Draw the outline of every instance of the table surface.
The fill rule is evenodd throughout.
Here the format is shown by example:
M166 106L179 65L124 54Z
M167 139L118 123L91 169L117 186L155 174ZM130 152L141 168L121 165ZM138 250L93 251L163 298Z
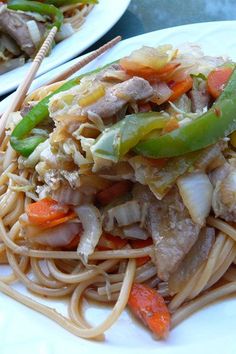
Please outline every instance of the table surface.
M121 35L123 39L152 31L180 25L202 22L226 20L236 20L236 0L132 0L126 12L119 21L96 45L97 46L112 38L117 35ZM89 50L95 48L93 45ZM113 1L120 1L118 0L110 0Z
M126 12L114 27L95 44L86 50L86 52L90 52L116 36L121 35L123 39L156 30L181 25L193 23L224 20L236 20L236 0L132 0ZM0 101L5 97L0 97ZM118 0L109 0L112 1L120 1Z

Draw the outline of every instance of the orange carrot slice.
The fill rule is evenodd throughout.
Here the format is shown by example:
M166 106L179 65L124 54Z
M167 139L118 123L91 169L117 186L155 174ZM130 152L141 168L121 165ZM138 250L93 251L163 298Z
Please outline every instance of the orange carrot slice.
M225 86L227 82L233 71L234 70L230 67L220 67L211 71L208 76L207 81L207 87L209 92L212 96L215 99L219 97Z
M56 201L50 198L45 198L41 200L30 204L26 207L26 212L28 216L30 223L37 225L41 225L44 223L52 221L60 218L65 217L69 210L68 206L65 206L61 205Z
M145 285L141 284L134 283L129 297L128 304L133 313L145 323L158 338L164 339L168 336L170 327L170 314L163 298L157 291Z
M100 250L114 250L123 248L128 242L128 241L117 236L114 236L107 233L103 233L98 243L97 248Z
M172 102L173 102L183 95L185 93L189 91L192 87L193 83L193 80L189 75L186 79L180 82L175 83L170 87L173 92L169 99L168 100Z

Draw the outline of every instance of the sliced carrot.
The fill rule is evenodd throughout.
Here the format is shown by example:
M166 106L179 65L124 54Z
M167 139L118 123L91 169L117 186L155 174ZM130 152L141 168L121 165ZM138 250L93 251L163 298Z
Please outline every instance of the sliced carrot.
M170 327L170 314L163 298L157 291L145 285L141 284L134 283L129 297L128 304L133 313L144 322L158 338L164 339L168 336Z
M143 266L145 264L150 261L151 258L148 256L143 256L145 257L137 258L136 259L136 266L139 267Z
M37 225L41 225L44 223L52 221L61 218L65 217L69 210L68 206L61 205L56 201L50 198L45 198L41 200L30 204L26 207L26 212L28 216L30 223Z
M173 102L174 101L176 100L191 89L193 84L193 79L189 76L184 80L170 85L172 86L170 87L173 92L169 99L169 101Z
M104 206L110 204L114 199L123 195L124 195L129 192L132 186L132 184L130 181L124 180L125 181L121 181L114 184L112 186L97 193L96 198L97 202L102 206Z
M107 233L103 233L98 243L97 248L100 250L114 250L123 248L128 242L128 241L117 236L114 236Z
M219 97L223 90L233 71L234 70L230 67L220 67L211 71L208 76L207 81L207 86L208 90L211 95L215 99Z
M148 240L131 240L130 243L132 248L143 248L149 246L153 244L153 240L150 238L146 239ZM151 258L148 256L143 256L145 257L137 258L136 259L136 263L137 267L139 267L147 263Z
M176 63L168 63L161 68L157 70L154 69L134 62L129 61L131 60L121 59L120 64L122 68L128 75L133 76L138 76L143 78L149 81L155 81L159 79L159 78L163 76L168 75L176 69L180 64Z
M42 225L40 225L40 229L46 229L54 227L73 219L77 217L76 213L72 211L65 216L61 218L57 219L47 222Z
M171 117L169 121L168 121L163 129L163 133L167 133L172 131L178 128L179 128L179 124L178 120L174 117Z

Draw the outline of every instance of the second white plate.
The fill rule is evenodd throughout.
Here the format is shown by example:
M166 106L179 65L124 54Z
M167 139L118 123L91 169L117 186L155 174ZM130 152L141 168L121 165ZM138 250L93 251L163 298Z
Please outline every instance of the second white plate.
M80 29L80 30L70 37L57 44L50 55L44 61L37 74L39 76L60 65L81 53L89 47L109 31L120 18L128 7L130 0L121 0L117 1L103 0L99 0L99 3L95 6L87 17L85 22ZM14 90L22 81L29 68L29 62L23 66L1 75L0 96Z

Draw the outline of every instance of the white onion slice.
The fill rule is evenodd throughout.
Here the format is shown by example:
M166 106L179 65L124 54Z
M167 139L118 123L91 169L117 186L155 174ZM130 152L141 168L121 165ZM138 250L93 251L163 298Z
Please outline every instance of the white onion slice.
M142 221L141 220L141 211L139 203L136 201L130 201L123 204L121 204L108 210L105 218L104 221L105 224L104 227L107 231L111 231L115 226L116 222L119 227L126 226Z
M30 20L26 22L27 28L28 26L29 33L33 43L34 43L35 47L37 47L40 43L42 37L36 21L34 20Z
M63 23L61 27L59 32L56 34L55 38L57 42L61 41L71 36L75 33L75 31L70 23Z
M207 175L203 172L194 172L180 177L177 181L177 186L178 184L179 191L184 203L187 208L192 219L195 223L201 226L205 225L205 219L209 214L211 207L213 191L213 187Z
M81 205L83 206L75 207L75 211L79 218L81 222L83 227L83 231L77 251L81 256L86 264L88 260L88 256L92 254L99 240L102 233L102 229L101 216L99 210L95 206L91 205Z
M40 244L43 245L54 247L59 247L68 245L73 239L75 236L81 232L81 225L82 224L73 222L69 223L63 224L43 231L38 234L30 239L29 240Z
M123 228L123 232L125 237L123 238L136 239L143 240L147 240L149 236L148 232L142 228L137 224L132 224L134 225L130 225Z
M81 191L72 189L70 186L63 186L58 189L52 192L52 198L57 201L61 204L71 205L76 206L82 203L83 197L83 193L82 195Z

